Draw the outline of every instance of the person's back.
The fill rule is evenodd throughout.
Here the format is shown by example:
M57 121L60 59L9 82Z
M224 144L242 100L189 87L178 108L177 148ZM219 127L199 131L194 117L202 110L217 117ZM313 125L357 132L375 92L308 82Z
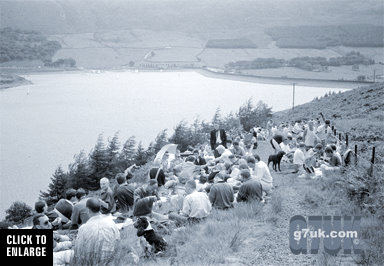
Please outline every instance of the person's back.
M240 202L244 201L246 202L254 200L262 201L262 185L257 181L253 179L252 179L243 183L240 187L239 192L237 197L237 201Z
M133 207L134 201L134 187L131 185L127 184L123 184L117 188L115 198L116 196L117 207L120 212L124 213L128 212L129 209Z
M233 207L234 195L233 188L228 184L223 181L222 181L213 185L210 190L209 197L213 207L219 209L227 209Z
M55 208L55 209L61 213L64 216L69 219L70 219L72 214L73 209L73 205L67 200L65 199L61 199L56 203Z
M86 209L86 204L87 198L83 198L74 206L71 218L72 226L73 227L83 224L87 222L89 218L89 214L87 208Z
M194 191L194 192L186 196L184 200L183 206L183 210L182 210L184 214L188 215L189 218L204 218L208 216L211 210L211 203L209 200L208 196L203 192Z
M95 198L87 199L86 205L89 210L90 216L91 216L87 222L79 228L78 234L75 243L75 264L83 265L86 264L93 264L97 265L100 264L104 265L108 264L113 257L115 246L120 237L119 231L116 225L112 220L110 216L101 215L100 210L100 201Z

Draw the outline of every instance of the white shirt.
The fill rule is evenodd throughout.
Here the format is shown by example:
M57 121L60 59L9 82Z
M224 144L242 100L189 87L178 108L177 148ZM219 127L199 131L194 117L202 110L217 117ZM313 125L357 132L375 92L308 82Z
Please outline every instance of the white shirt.
M92 217L84 224L80 226L75 244L75 253L79 256L86 260L87 258L91 259L94 256L100 256L100 260L106 259L113 254L114 249L116 241L120 239L120 233L115 223L107 216L101 214Z
M222 144L222 141L220 137L220 130L218 130L216 134L217 134L216 139L216 143L220 144L221 142Z
M293 157L293 164L303 165L305 161L305 157L303 151L299 149L296 149L296 150Z
M263 182L272 184L273 180L268 167L266 163L262 161L259 161L259 162L255 164L255 171L254 169L253 174L259 181L263 181Z
M183 207L182 212L189 217L198 218L203 218L208 216L212 208L211 203L206 193L202 192L195 191L190 194L186 196L183 203Z

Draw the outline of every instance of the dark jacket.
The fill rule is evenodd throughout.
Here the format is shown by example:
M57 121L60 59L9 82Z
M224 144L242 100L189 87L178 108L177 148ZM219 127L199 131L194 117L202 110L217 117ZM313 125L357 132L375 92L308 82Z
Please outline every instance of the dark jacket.
M241 185L238 193L237 200L238 202L256 200L261 201L262 199L262 185L257 181L252 179L247 181Z
M212 130L210 134L210 143L212 150L214 150L216 146L216 140L217 130ZM226 148L227 148L227 137L224 129L220 129L220 138L222 142L221 144Z
M233 207L232 201L233 203L234 199L234 193L232 187L228 184L223 181L224 182L219 182L213 185L210 190L209 194L209 198L211 202L213 207L219 209L227 209Z
M124 213L128 212L129 209L133 207L134 201L134 190L135 190L133 186L128 184L123 184L125 185L122 185L117 188L115 196L116 202L117 207L120 212Z

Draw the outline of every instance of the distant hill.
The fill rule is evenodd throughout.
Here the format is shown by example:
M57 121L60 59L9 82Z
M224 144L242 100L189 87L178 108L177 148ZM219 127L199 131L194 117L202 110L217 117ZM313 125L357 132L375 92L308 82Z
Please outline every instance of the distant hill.
M277 26L308 25L330 25L353 24L357 21L375 25L382 25L383 3L379 0L369 0L365 1L353 0L292 0L288 1L284 0L178 0L91 0L41 0L37 1L1 0L0 5L0 26L5 27L15 27L28 30L36 30L46 34L78 33L130 29L145 29L163 31L175 31L191 33L200 33L206 40L210 37L217 39L213 34L221 32L242 31L252 34L253 29Z
M341 93L328 94L319 99L315 99L308 103L295 107L294 111L290 110L281 111L274 114L275 121L290 121L314 119L318 117L321 111L326 119L330 119L332 124L335 124L338 129L350 135L350 140L354 141L375 142L380 142L384 141L384 82L380 82L373 85L361 87Z

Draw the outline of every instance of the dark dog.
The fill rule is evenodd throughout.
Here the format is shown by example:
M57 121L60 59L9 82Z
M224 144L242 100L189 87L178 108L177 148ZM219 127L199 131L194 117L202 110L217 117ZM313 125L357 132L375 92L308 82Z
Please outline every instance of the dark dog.
M268 168L271 161L273 164L273 168L276 172L277 171L277 167L278 165L278 170L281 171L280 167L280 163L282 159L282 158L286 153L283 151L279 151L278 153L274 155L270 155L268 159Z
M140 217L134 224L134 226L137 230L137 236L139 237L144 236L144 237L149 244L153 247L153 251L156 255L157 253L166 251L168 245L166 241L150 227L150 222L144 217Z

